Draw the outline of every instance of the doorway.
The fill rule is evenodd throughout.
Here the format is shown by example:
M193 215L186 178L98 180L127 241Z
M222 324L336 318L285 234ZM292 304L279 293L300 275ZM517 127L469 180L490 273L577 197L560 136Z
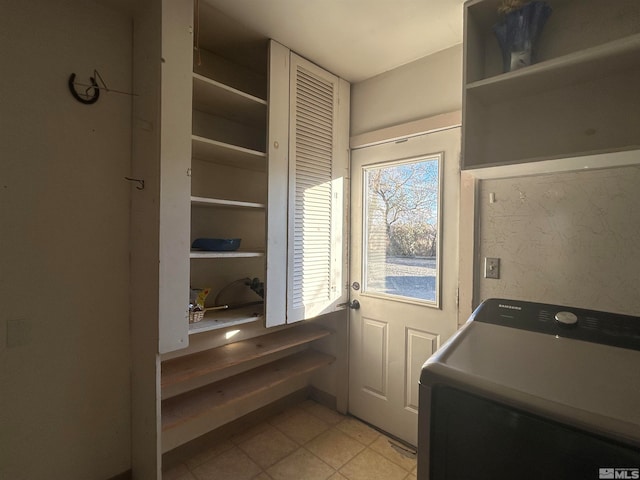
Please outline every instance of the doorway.
M417 445L418 382L422 364L457 329L459 164L460 128L445 130L354 150L351 161L351 223L350 298L360 306L350 311L349 413L412 445Z

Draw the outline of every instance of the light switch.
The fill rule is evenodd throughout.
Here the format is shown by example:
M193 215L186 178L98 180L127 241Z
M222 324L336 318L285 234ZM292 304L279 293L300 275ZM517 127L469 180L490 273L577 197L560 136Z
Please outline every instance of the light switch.
M500 277L500 258L493 258L485 257L485 271L484 278L499 279Z

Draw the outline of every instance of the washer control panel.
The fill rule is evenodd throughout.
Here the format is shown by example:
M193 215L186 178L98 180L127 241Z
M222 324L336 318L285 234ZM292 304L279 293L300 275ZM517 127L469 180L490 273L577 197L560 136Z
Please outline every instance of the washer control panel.
M640 317L562 306L515 300L499 299L489 299L482 303L473 314L470 320L499 325L563 337L626 348L640 351Z

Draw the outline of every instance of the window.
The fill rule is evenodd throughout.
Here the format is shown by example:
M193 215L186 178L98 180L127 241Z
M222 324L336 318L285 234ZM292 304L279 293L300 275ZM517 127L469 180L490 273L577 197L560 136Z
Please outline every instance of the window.
M438 305L439 289L439 262L440 174L441 154L425 158L415 159L367 168L364 174L364 260L364 292L371 294L400 297Z

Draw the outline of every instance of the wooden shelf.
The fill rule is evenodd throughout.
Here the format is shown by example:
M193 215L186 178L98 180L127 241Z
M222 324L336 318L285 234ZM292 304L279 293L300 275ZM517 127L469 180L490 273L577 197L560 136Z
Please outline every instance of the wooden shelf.
M196 159L241 167L250 167L264 169L266 168L266 153L222 142L195 135L192 135L192 157Z
M202 47L197 51L194 50L193 72L209 79L213 80L260 99L266 99L267 95L266 91L267 81L265 68L266 66L266 59L261 59L257 65L241 65ZM256 71L257 66L261 68L261 72ZM267 49L262 47L263 52Z
M206 113L226 118L244 124L260 127L266 125L266 100L259 98L193 72L193 108Z
M292 379L309 373L333 362L335 358L331 356L311 350L307 350L287 357L240 374L166 400L162 401L162 430L165 432L182 424L230 404L244 400ZM219 418L220 425L226 423L227 419Z
M288 395L304 388L308 385L310 375L315 371L336 361L334 357L311 350L306 350L206 386L162 401L162 451L166 452L225 424Z
M553 159L531 159L528 163L512 164L503 164L492 166L485 166L478 168L467 169L465 172L480 180L496 179L527 176L580 171L640 165L640 144L636 149L614 152L592 152L588 154L572 157L564 157Z
M259 305L255 305L236 309L212 311L206 313L204 319L199 322L189 324L189 335L201 333L209 331L253 322L263 318L263 306Z
M216 348L169 360L162 363L162 375L161 384L163 388L198 377L214 373L230 367L313 341L327 336L332 333L328 330L310 325L301 325L295 327L229 344Z
M235 208L258 209L262 209L266 208L266 205L262 203L247 202L230 200L213 198L191 196L191 204L193 205L209 207L228 207Z
M640 33L628 37L549 60L521 69L474 82L466 86L467 95L472 95L483 103L505 102L526 95L533 95L541 92L595 79L626 69L637 67L637 60L640 56Z
M263 257L265 252L255 251L200 251L192 250L190 253L190 259L210 259L233 258L242 258Z

